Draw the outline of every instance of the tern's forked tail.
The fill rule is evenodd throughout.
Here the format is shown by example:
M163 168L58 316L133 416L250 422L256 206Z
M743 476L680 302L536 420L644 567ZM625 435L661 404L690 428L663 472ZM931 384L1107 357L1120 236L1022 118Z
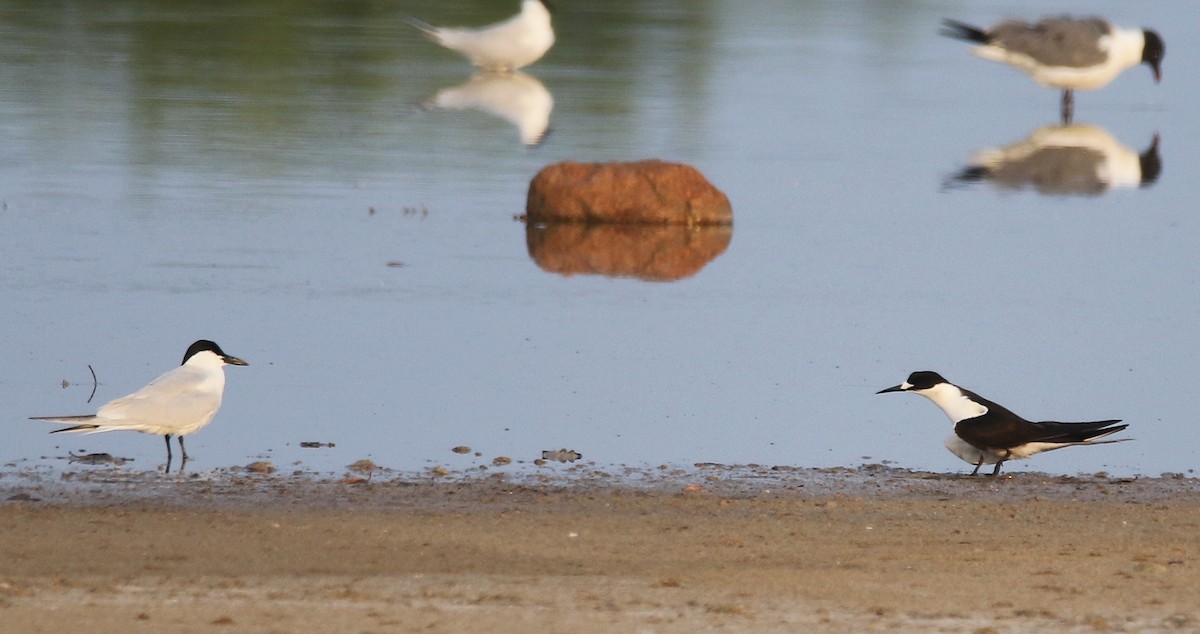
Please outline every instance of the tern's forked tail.
M951 19L943 19L943 29L939 33L952 38L982 44L987 44L990 39L989 35L982 29Z
M418 19L410 17L403 17L402 20L411 26L421 31L426 35L430 37L435 37L437 28L430 24Z
M96 419L96 415L78 415L74 416L44 417L30 417L31 420L36 420L48 422L66 424L79 423ZM98 430L100 426L95 424L76 424L71 427L55 430L49 433L76 432L85 432Z

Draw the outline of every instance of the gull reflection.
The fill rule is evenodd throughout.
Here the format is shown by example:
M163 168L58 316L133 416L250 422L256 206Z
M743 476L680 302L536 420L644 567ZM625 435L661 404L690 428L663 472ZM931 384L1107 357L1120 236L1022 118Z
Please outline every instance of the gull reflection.
M1062 196L1097 196L1119 188L1146 187L1154 183L1160 174L1159 136L1155 134L1148 149L1140 153L1120 143L1101 127L1087 124L1040 127L1023 140L1006 147L981 150L973 156L966 167L954 177L949 185L988 181L1001 190L1019 190L1031 188L1043 195Z
M471 109L478 110L508 121L517 127L522 141L526 146L535 146L541 143L549 128L550 116L554 103L551 93L539 80L523 72L499 73L486 72L475 75L463 84L443 89L422 104L423 108L461 111Z
M534 262L545 271L567 276L583 274L636 278L649 281L676 281L696 274L727 248L732 236L732 225L706 225L702 226L662 225L596 224L563 222L526 224L527 249Z

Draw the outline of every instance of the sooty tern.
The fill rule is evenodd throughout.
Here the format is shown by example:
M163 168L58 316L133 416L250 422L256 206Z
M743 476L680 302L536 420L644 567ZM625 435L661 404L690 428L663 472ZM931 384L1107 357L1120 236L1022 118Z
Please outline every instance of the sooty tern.
M893 392L913 392L926 397L944 411L954 424L954 435L957 441L948 438L945 443L948 449L964 460L975 465L972 475L977 474L981 465L994 463L993 476L999 474L1002 464L1008 460L1027 458L1038 453L1075 445L1112 443L1127 439L1099 441L1102 437L1124 430L1128 425L1118 420L1087 422L1028 421L1005 408L970 391L952 384L934 371L912 372L905 383L881 390L878 394Z

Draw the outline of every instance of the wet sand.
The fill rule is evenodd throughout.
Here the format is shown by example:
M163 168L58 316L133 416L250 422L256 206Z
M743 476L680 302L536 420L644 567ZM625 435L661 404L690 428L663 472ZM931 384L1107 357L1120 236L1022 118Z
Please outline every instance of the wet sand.
M905 632L1200 631L1200 483L1180 476L1118 480L1103 475L1069 478L1026 472L996 479L912 472L875 465L856 469L782 469L708 466L613 473L601 469L543 470L522 475L389 475L332 477L257 475L231 470L181 477L100 469L56 475L39 472L0 472L0 630L7 632L487 632L900 631Z

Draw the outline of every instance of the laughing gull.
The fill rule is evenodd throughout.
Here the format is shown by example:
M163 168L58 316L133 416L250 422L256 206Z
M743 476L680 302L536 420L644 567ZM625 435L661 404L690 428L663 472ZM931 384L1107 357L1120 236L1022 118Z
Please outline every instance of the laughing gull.
M479 28L461 28L437 27L412 18L406 18L407 22L420 30L437 43L466 57L476 66L486 71L497 72L510 72L536 62L551 48L555 41L555 35L551 23L551 15L545 0L522 0L520 13L507 20Z
M1063 90L1062 117L1064 123L1070 123L1073 112L1073 90L1099 90L1125 70L1144 62L1151 67L1156 84L1161 78L1161 64L1165 51L1163 39L1153 30L1119 28L1100 18L1076 18L1060 16L1045 18L1033 24L1017 20L1005 21L986 29L948 19L944 20L943 35L978 44L972 51L982 58L1007 64L1025 71L1040 85Z
M878 394L893 392L913 392L926 397L944 411L954 424L954 434L962 443L946 441L947 448L965 461L975 463L974 476L982 464L995 464L992 476L999 474L1002 464L1008 460L1027 458L1038 453L1075 445L1088 445L1114 443L1129 439L1099 441L1103 437L1123 430L1129 426L1116 419L1100 421L1071 423L1052 421L1035 422L1024 419L1005 408L970 391L950 383L934 371L912 372L905 383L881 390Z
M1146 150L1138 152L1120 143L1102 128L1092 125L1075 124L1064 126L1048 126L1037 129L1025 139L1005 147L980 150L970 159L967 166L953 178L957 183L972 183L987 180L1002 190L1035 189L1039 194L1097 196L1119 188L1147 187L1158 179L1162 166L1159 150L1159 136L1155 134Z
M210 422L221 405L225 382L224 365L247 366L245 361L227 354L214 342L207 340L198 340L189 347L180 366L163 374L136 392L109 402L92 415L52 417L32 417L32 419L73 425L50 433L74 432L89 433L129 430L165 436L167 451L167 472L169 472L172 459L170 436L176 436L182 453L181 472L188 458L182 437L200 430Z

